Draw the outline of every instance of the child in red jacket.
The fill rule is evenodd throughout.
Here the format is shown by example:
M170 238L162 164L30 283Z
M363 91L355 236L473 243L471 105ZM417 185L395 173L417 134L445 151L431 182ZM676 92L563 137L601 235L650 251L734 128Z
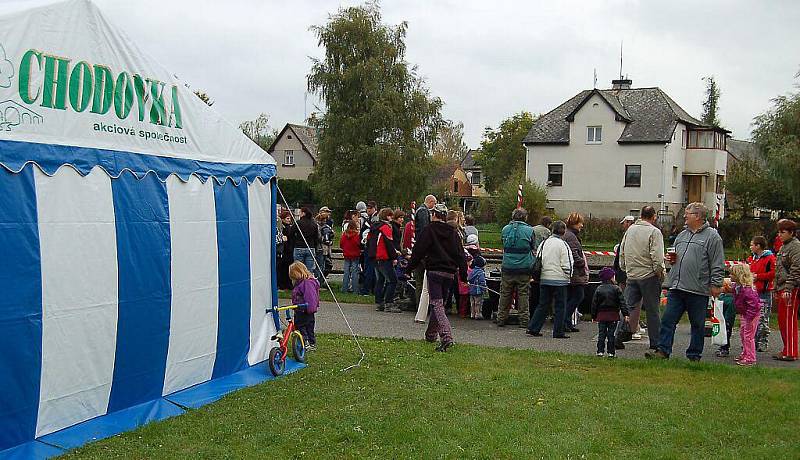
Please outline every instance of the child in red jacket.
M775 255L767 247L767 240L762 236L756 236L751 240L750 247L752 255L746 259L754 278L754 284L761 303L760 308L760 318L755 338L756 348L757 352L763 352L767 351L768 345L768 337L770 332L769 325L769 320L771 315L773 283L775 277L776 259Z
M356 290L359 270L359 259L361 254L360 237L357 224L351 221L347 224L345 232L343 232L340 238L340 247L343 252L344 262L342 287L341 292L348 292L352 293Z

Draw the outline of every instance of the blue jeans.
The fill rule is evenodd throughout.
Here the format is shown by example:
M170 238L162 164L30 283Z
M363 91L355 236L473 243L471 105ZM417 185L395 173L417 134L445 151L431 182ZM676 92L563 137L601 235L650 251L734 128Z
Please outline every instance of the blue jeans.
M370 258L365 255L364 260L364 270L361 277L361 282L360 295L366 295L374 291L375 279L376 275L375 264L375 260Z
M564 315L564 322L565 326L571 329L575 326L572 322L572 317L574 313L578 308L580 304L583 300L585 295L585 285L569 285L567 291L566 309Z
M395 273L393 264L391 260L387 260L385 261L377 261L376 268L377 278L375 288L375 300L376 304L383 304L393 301L395 291L397 283L397 278Z
M598 323L597 353L602 353L606 351L611 355L615 355L615 333L618 321L602 321Z
M531 317L528 324L528 331L536 333L540 332L543 325L553 297L555 297L554 312L553 337L564 336L564 319L567 291L568 286L559 286L540 284L539 303L534 313Z
M309 250L308 248L295 248L293 251L293 260L301 262L307 267L310 272L314 273L315 261L315 252L313 249Z
M702 355L704 344L704 332L706 313L708 305L708 296L695 294L675 289L669 289L667 297L667 305L662 317L658 349L668 356L672 354L672 349L676 327L684 312L688 313L691 326L691 335L690 344L686 352L687 359L699 359Z
M343 273L342 292L354 292L357 288L357 282L359 270L359 259L345 259L344 264Z

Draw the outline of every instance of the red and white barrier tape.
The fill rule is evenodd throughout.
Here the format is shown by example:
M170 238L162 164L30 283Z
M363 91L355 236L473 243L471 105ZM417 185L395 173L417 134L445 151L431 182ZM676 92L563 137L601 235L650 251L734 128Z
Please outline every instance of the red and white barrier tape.
M612 251L584 251L584 254L588 256L616 256L616 252ZM724 262L726 267L737 265L745 264L748 262L728 260ZM503 253L503 250L499 249L487 248L480 248L481 252L498 253Z

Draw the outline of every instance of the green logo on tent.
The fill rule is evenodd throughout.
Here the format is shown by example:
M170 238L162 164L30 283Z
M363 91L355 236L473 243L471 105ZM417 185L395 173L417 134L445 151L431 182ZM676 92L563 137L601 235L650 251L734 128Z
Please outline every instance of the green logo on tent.
M112 107L117 117L122 120L127 119L135 106L140 122L148 121L152 124L182 129L182 121L177 88L174 84L168 91L164 82L125 72L116 74L107 66L80 61L73 65L71 59L47 54L31 49L24 54L20 62L19 71L19 96L23 102L30 105L39 103L41 107L66 111L68 107L77 112L89 112L102 115L108 113ZM42 76L35 81L42 81L39 85L32 84L33 77L38 75Z

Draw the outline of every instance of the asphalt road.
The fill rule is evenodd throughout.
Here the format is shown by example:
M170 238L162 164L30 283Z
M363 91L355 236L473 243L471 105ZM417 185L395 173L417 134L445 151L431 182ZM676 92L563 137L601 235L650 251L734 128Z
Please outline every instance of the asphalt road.
M498 328L492 321L464 319L449 315L455 342L497 347L507 347L521 349L530 349L588 355L594 355L596 350L597 324L585 322L579 325L580 332L570 334L571 339L552 339L551 323L546 323L542 331L544 337L533 337L525 334L525 330L514 325ZM373 305L355 304L341 304L342 310L358 336L397 338L420 340L424 338L425 324L414 324L412 312L388 313L375 311ZM316 317L316 332L321 333L331 333L350 334L349 330L335 303L322 302ZM780 351L782 344L778 330L773 330L770 336L769 352L758 353L758 366L800 368L800 362L784 362L773 360L772 355ZM717 358L714 354L717 348L707 338L703 354L703 361L734 364L733 358L741 352L738 328L734 330L730 358ZM649 344L646 335L642 340L627 342L625 350L617 350L617 357L624 359L643 359ZM689 324L679 324L675 337L672 359L686 359L684 353L689 341ZM283 300L281 304L287 304L289 300Z

